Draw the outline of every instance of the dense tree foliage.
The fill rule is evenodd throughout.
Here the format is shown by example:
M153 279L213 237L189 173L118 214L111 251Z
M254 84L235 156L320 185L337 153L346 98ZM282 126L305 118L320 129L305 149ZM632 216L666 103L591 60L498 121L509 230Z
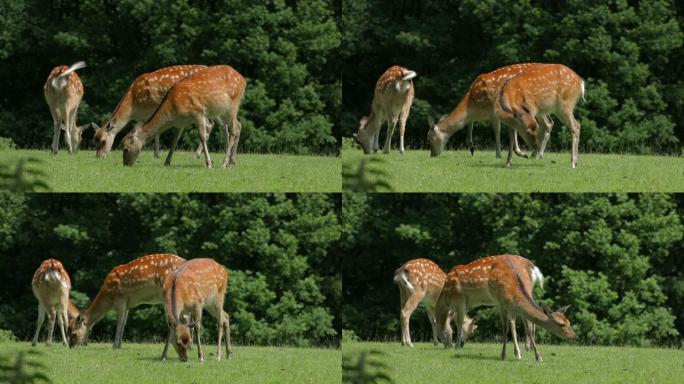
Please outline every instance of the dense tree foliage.
M271 151L298 153L329 153L337 151L338 128L335 123L341 103L341 89L338 54L340 38L332 4L327 0L290 1L190 0L141 1L134 0L114 1L89 0L78 1L7 0L0 2L0 85L4 91L0 99L0 136L10 137L21 147L45 148L50 144L52 121L41 89L52 67L85 59L89 67L79 71L85 87L85 96L80 108L79 122L102 122L114 109L131 82L140 74L175 64L230 64L248 79L248 87L239 117L243 125L240 144L243 151ZM197 142L197 133L188 129L185 141L187 147ZM210 140L214 148L224 145L217 132Z
M572 67L586 82L586 103L579 103L576 114L582 126L580 143L584 151L678 152L684 137L681 121L684 117L683 41L684 4L666 0L575 0L563 1L541 0L511 0L489 1L473 0L425 1L350 0L344 2L342 26L343 39L343 135L348 136L357 130L359 118L369 112L375 82L384 70L395 63L417 71L416 95L406 135L413 147L424 147L427 128L426 115L442 116L454 108L477 75L509 64L523 62L556 62ZM557 122L551 141L552 148L567 148L570 142L570 130ZM488 144L494 140L488 124L476 131L477 141ZM463 131L453 136L451 146L462 146L466 135Z
M684 200L681 195L644 194L640 195L548 194L538 195L516 194L406 194L384 195L347 194L343 196L342 230L343 262L343 327L366 339L396 338L399 333L399 291L392 281L394 271L406 261L418 257L432 258L445 270L486 256L509 253L523 255L536 263L546 277L544 290L536 289L537 301L556 307L571 303L569 317L582 342L604 344L630 344L669 343L684 332L684 297L682 288L684 265L681 261L684 233ZM500 334L498 311L480 308L472 311L484 315L477 336L487 338ZM414 313L412 324L413 335L432 336L424 309Z
M239 342L265 344L334 344L339 339L341 283L337 254L333 253L340 235L338 219L340 196L315 194L287 195L231 194L227 195L121 194L40 195L0 194L0 277L4 287L0 292L0 329L11 329L21 340L31 337L35 324L37 302L31 291L31 277L42 260L53 257L61 260L72 277L74 302L82 309L96 295L110 268L146 254L164 252L175 253L186 258L211 257L229 268L229 285L225 308L230 312L233 337ZM125 331L127 339L149 339L164 335L166 326L161 305L141 307L131 312ZM93 329L95 339L113 339L116 313L112 312ZM205 327L206 332L215 334L214 327Z

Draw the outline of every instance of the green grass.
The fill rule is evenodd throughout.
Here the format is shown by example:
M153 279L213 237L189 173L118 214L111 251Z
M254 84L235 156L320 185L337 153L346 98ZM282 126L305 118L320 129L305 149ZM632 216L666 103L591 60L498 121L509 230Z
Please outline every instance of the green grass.
M274 347L261 347L233 346L233 357L231 361L223 360L217 364L214 358L216 345L203 344L206 361L202 363L197 360L196 346L190 351L188 363L180 362L174 350L170 347L169 360L165 362L159 361L164 344L145 344L123 343L121 350L113 350L111 344L96 344L92 343L85 347L69 349L57 343L47 348L44 343L32 348L29 343L2 343L0 347L0 356L11 356L13 361L16 352L34 350L41 353L37 356L31 356L29 359L43 363L46 367L46 373L53 383L135 383L139 384L152 383L339 383L341 374L340 361L340 350L330 349ZM222 355L225 359L225 348Z
M554 345L539 345L544 362L537 363L532 352L523 352L522 361L516 361L512 355L512 344L507 345L508 360L500 361L501 344L488 343L467 343L462 350L447 350L440 346L424 343L416 343L414 348L401 347L399 343L343 342L343 357L355 364L361 351L379 350L379 355L371 355L370 361L384 363L387 367L383 371L397 383L510 383L573 383L590 383L594 384L611 383L684 383L684 351L672 349L605 347Z
M364 177L368 182L385 181L393 191L402 192L613 192L672 192L684 190L684 157L579 153L577 169L570 168L570 153L546 153L543 160L530 160L514 156L511 168L504 168L505 158L496 159L494 151L476 151L473 157L468 150L446 151L436 158L430 158L428 150L411 150L402 155L396 150L388 154L363 155L362 150L348 149L342 153L343 173L359 176L358 169L362 159L370 159ZM345 177L345 188L351 184L349 179ZM388 189L379 187L382 192Z
M227 169L221 168L223 153L211 153L215 168L206 169L204 159L195 159L191 152L175 152L171 167L163 166L166 153L162 153L162 159L155 159L151 150L143 151L134 167L123 167L122 152L114 151L105 159L97 159L93 151L80 151L75 157L62 150L55 157L47 150L0 150L0 166L9 166L12 172L20 159L35 158L40 162L30 164L30 168L44 172L44 180L53 192L337 192L341 190L341 161L339 157L329 156L310 156L263 154L238 154L235 167Z

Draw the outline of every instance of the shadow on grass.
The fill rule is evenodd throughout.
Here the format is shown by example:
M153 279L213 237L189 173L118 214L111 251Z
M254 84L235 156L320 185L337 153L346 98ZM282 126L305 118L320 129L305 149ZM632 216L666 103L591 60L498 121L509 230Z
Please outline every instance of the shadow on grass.
M375 350L361 352L354 357L343 355L342 368L343 375L342 380L343 383L358 384L371 384L384 382L387 383L394 383L391 377L386 372L389 368L387 364L377 360L378 357L384 355L383 352Z
M354 192L391 192L393 189L387 180L388 174L385 170L379 169L387 160L376 157L367 158L363 157L355 170L348 166L343 166L342 176L343 180L343 190Z
M46 173L40 169L36 169L33 165L40 166L44 161L35 158L19 159L13 170L10 165L4 164L0 164L0 191L21 192L50 191L50 188L45 181Z
M455 354L451 357L454 359L466 359L470 360L489 361L501 361L500 356L490 355L483 354L482 352L475 352L473 351L469 352L465 352L461 350L457 350Z
M13 362L11 357L7 356L0 356L0 383L21 384L37 383L39 382L50 383L52 382L45 372L46 366L34 359L43 353L33 350L18 352Z

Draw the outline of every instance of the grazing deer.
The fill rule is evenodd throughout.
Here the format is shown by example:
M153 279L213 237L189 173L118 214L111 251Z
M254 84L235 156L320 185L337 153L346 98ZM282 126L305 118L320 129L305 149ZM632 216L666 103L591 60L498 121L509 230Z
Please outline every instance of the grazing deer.
M128 315L130 309L142 304L159 304L163 302L162 288L165 277L185 262L185 259L173 254L154 254L138 258L128 263L114 267L109 273L96 297L85 311L69 323L70 345L72 347L84 344L93 326L99 321L111 310L115 310L117 314L117 327L113 347L120 348L123 332Z
M231 67L226 65L212 66L205 70L189 76L175 84L166 95L155 112L140 128L128 134L122 142L124 165L133 166L143 145L154 135L159 134L173 127L178 128L171 149L164 164L170 165L173 153L182 132L185 127L193 123L197 126L206 161L207 167L211 168L212 164L207 145L208 136L206 123L208 119L217 119L231 122L230 133L227 125L223 124L226 142L226 148L223 167L234 165L241 128L237 116L240 103L244 95L246 84L244 77Z
M202 311L204 307L217 319L218 341L216 356L217 361L221 361L221 339L225 336L226 353L230 360L232 353L232 347L230 338L229 315L223 309L223 305L228 283L228 273L224 267L212 259L201 258L190 260L181 265L176 271L165 278L164 285L164 301L167 320L169 328L169 335L162 356L162 360L167 359L168 344L172 343L182 362L189 360L187 352L192 343L192 337L189 326L194 327L197 343L198 357L200 361L204 361L204 355L202 349L200 338ZM181 321L181 314L186 311L190 312L195 321L191 324Z
M560 64L541 64L530 68L506 80L499 91L496 106L496 114L505 124L513 129L529 143L533 145L541 151L540 141L548 140L546 130L543 140L539 134L539 126L536 118L537 114L546 115L552 114L560 119L563 124L571 128L573 138L572 142L571 161L572 168L576 168L580 130L580 125L574 117L574 109L579 99L584 99L584 82L572 69ZM506 165L510 168L512 155L510 149Z
M386 138L383 152L389 154L392 136L398 120L400 123L400 152L404 154L404 137L405 127L413 100L415 92L412 79L416 77L416 73L400 66L392 66L381 75L376 84L371 113L361 119L359 129L354 138L362 148L365 154L369 154L378 150L380 129L386 120L388 125Z
M49 317L49 326L46 344L50 345L52 341L56 317L57 319L64 346L68 345L67 337L65 331L65 325L73 318L79 314L78 308L70 301L69 296L71 286L71 282L68 274L60 261L53 259L49 259L42 262L40 266L36 271L32 279L32 290L39 303L39 312L36 329L32 342L32 346L36 345L44 320L46 312Z
M468 125L468 133L469 149L473 155L474 149L472 134L474 122L491 122L495 134L496 146L496 157L501 158L501 150L500 133L501 121L495 110L495 106L499 89L506 80L530 68L540 65L535 63L522 63L503 67L491 72L479 75L473 82L464 96L454 110L435 124L433 118L428 116L428 123L430 128L428 132L428 140L432 157L438 156L443 150L448 140L453 134ZM511 138L512 148L519 157L528 157L520 150L517 139L517 135L514 131ZM553 120L543 114L542 123L549 134L553 126ZM547 137L543 147L549 139ZM543 149L541 153L543 157Z
M396 270L394 276L394 282L399 287L401 299L401 319L402 345L413 347L410 336L409 321L413 312L421 302L425 305L430 323L433 331L433 344L438 345L440 336L437 331L435 313L437 302L446 278L446 273L435 263L428 259L420 258L408 261L401 267ZM464 339L469 338L474 332L477 327L476 323L480 317L471 318L466 315L464 319ZM451 330L449 321L447 321L447 327Z
M85 67L85 62L80 61L68 67L64 65L53 68L44 86L44 95L53 119L53 139L51 148L53 154L57 154L59 146L59 139L61 131L64 130L65 141L70 154L76 153L80 144L83 131L90 127L90 124L81 126L76 125L78 108L83 96L84 92L83 84L75 71Z
M93 140L97 149L96 154L98 158L105 158L110 151L116 135L124 128L129 121L137 121L134 130L139 128L155 111L170 88L177 82L208 67L204 65L178 65L164 68L138 76L129 87L127 91L116 107L112 115L101 127L97 126ZM159 136L155 134L154 153L155 158L159 158ZM209 133L213 127L213 123L209 122ZM199 145L197 152L202 151Z
M467 309L483 305L499 307L503 330L503 346L501 357L504 361L508 331L510 327L514 344L516 359L521 359L515 326L515 317L521 317L526 325L526 332L530 338L530 343L537 361L541 362L542 358L535 343L533 330L529 328L531 323L541 326L558 337L574 340L576 335L569 321L564 314L569 305L553 312L545 305L541 307L532 299L532 276L535 272L533 262L519 256L501 255L487 257L465 265L456 266L449 272L443 289L437 304L437 329L443 336L443 342L446 347L451 346L451 329L446 326L451 312L455 313L457 325L463 324ZM462 333L460 325L457 330L456 347L461 347Z

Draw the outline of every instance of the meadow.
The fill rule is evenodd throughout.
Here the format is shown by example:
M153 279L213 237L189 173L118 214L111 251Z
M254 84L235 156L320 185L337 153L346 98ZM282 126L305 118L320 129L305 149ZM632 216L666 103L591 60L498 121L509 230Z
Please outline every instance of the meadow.
M397 150L387 154L364 155L360 149L347 149L342 152L342 166L344 175L344 190L351 189L360 183L368 188L380 183L374 190L400 192L672 192L684 190L684 158L675 156L664 156L580 153L577 169L570 168L570 153L545 153L544 159L532 160L514 156L511 168L504 168L505 158L496 159L494 151L476 151L472 157L468 150L449 150L432 159L428 150L411 150L402 155ZM366 159L365 171L359 173L360 163Z
M47 150L2 150L0 154L0 166L12 173L20 159L36 159L28 164L25 176L28 182L38 179L46 183L50 192L337 192L341 190L340 158L333 156L317 156L240 153L236 159L237 165L228 169L220 168L224 153L211 153L215 168L206 169L204 159L195 159L193 153L186 151L175 152L171 167L163 166L166 153L162 152L161 159L155 159L151 150L143 151L134 167L123 167L121 151L114 151L105 159L97 159L94 151L83 150L72 156L62 149L55 157Z
M162 363L159 359L163 347L162 343L152 344L123 343L121 350L113 350L110 343L92 343L87 346L69 350L58 343L46 348L44 343L32 348L28 342L20 343L0 343L0 357L14 357L19 351L38 351L37 355L28 355L28 361L40 362L46 367L42 371L54 384L65 383L117 383L125 382L142 384L151 383L339 383L341 374L340 361L340 351L336 349L242 346L234 344L232 361L225 360L225 348L223 352L223 360L217 364L214 358L216 345L203 344L206 362L198 362L194 345L187 363L180 362L174 350L170 347L169 360Z
M544 363L535 362L533 353L523 351L522 361L516 361L512 354L512 344L507 345L508 358L505 362L500 360L501 343L469 343L461 350L446 350L442 347L426 343L415 343L413 348L402 347L399 342L388 343L372 342L345 342L343 346L343 359L347 366L357 364L360 353L366 351L376 351L366 356L367 375L387 374L396 384L421 382L428 383L458 382L463 383L560 383L659 383L684 383L683 351L675 349L555 345L539 344ZM351 372L345 369L345 376Z

